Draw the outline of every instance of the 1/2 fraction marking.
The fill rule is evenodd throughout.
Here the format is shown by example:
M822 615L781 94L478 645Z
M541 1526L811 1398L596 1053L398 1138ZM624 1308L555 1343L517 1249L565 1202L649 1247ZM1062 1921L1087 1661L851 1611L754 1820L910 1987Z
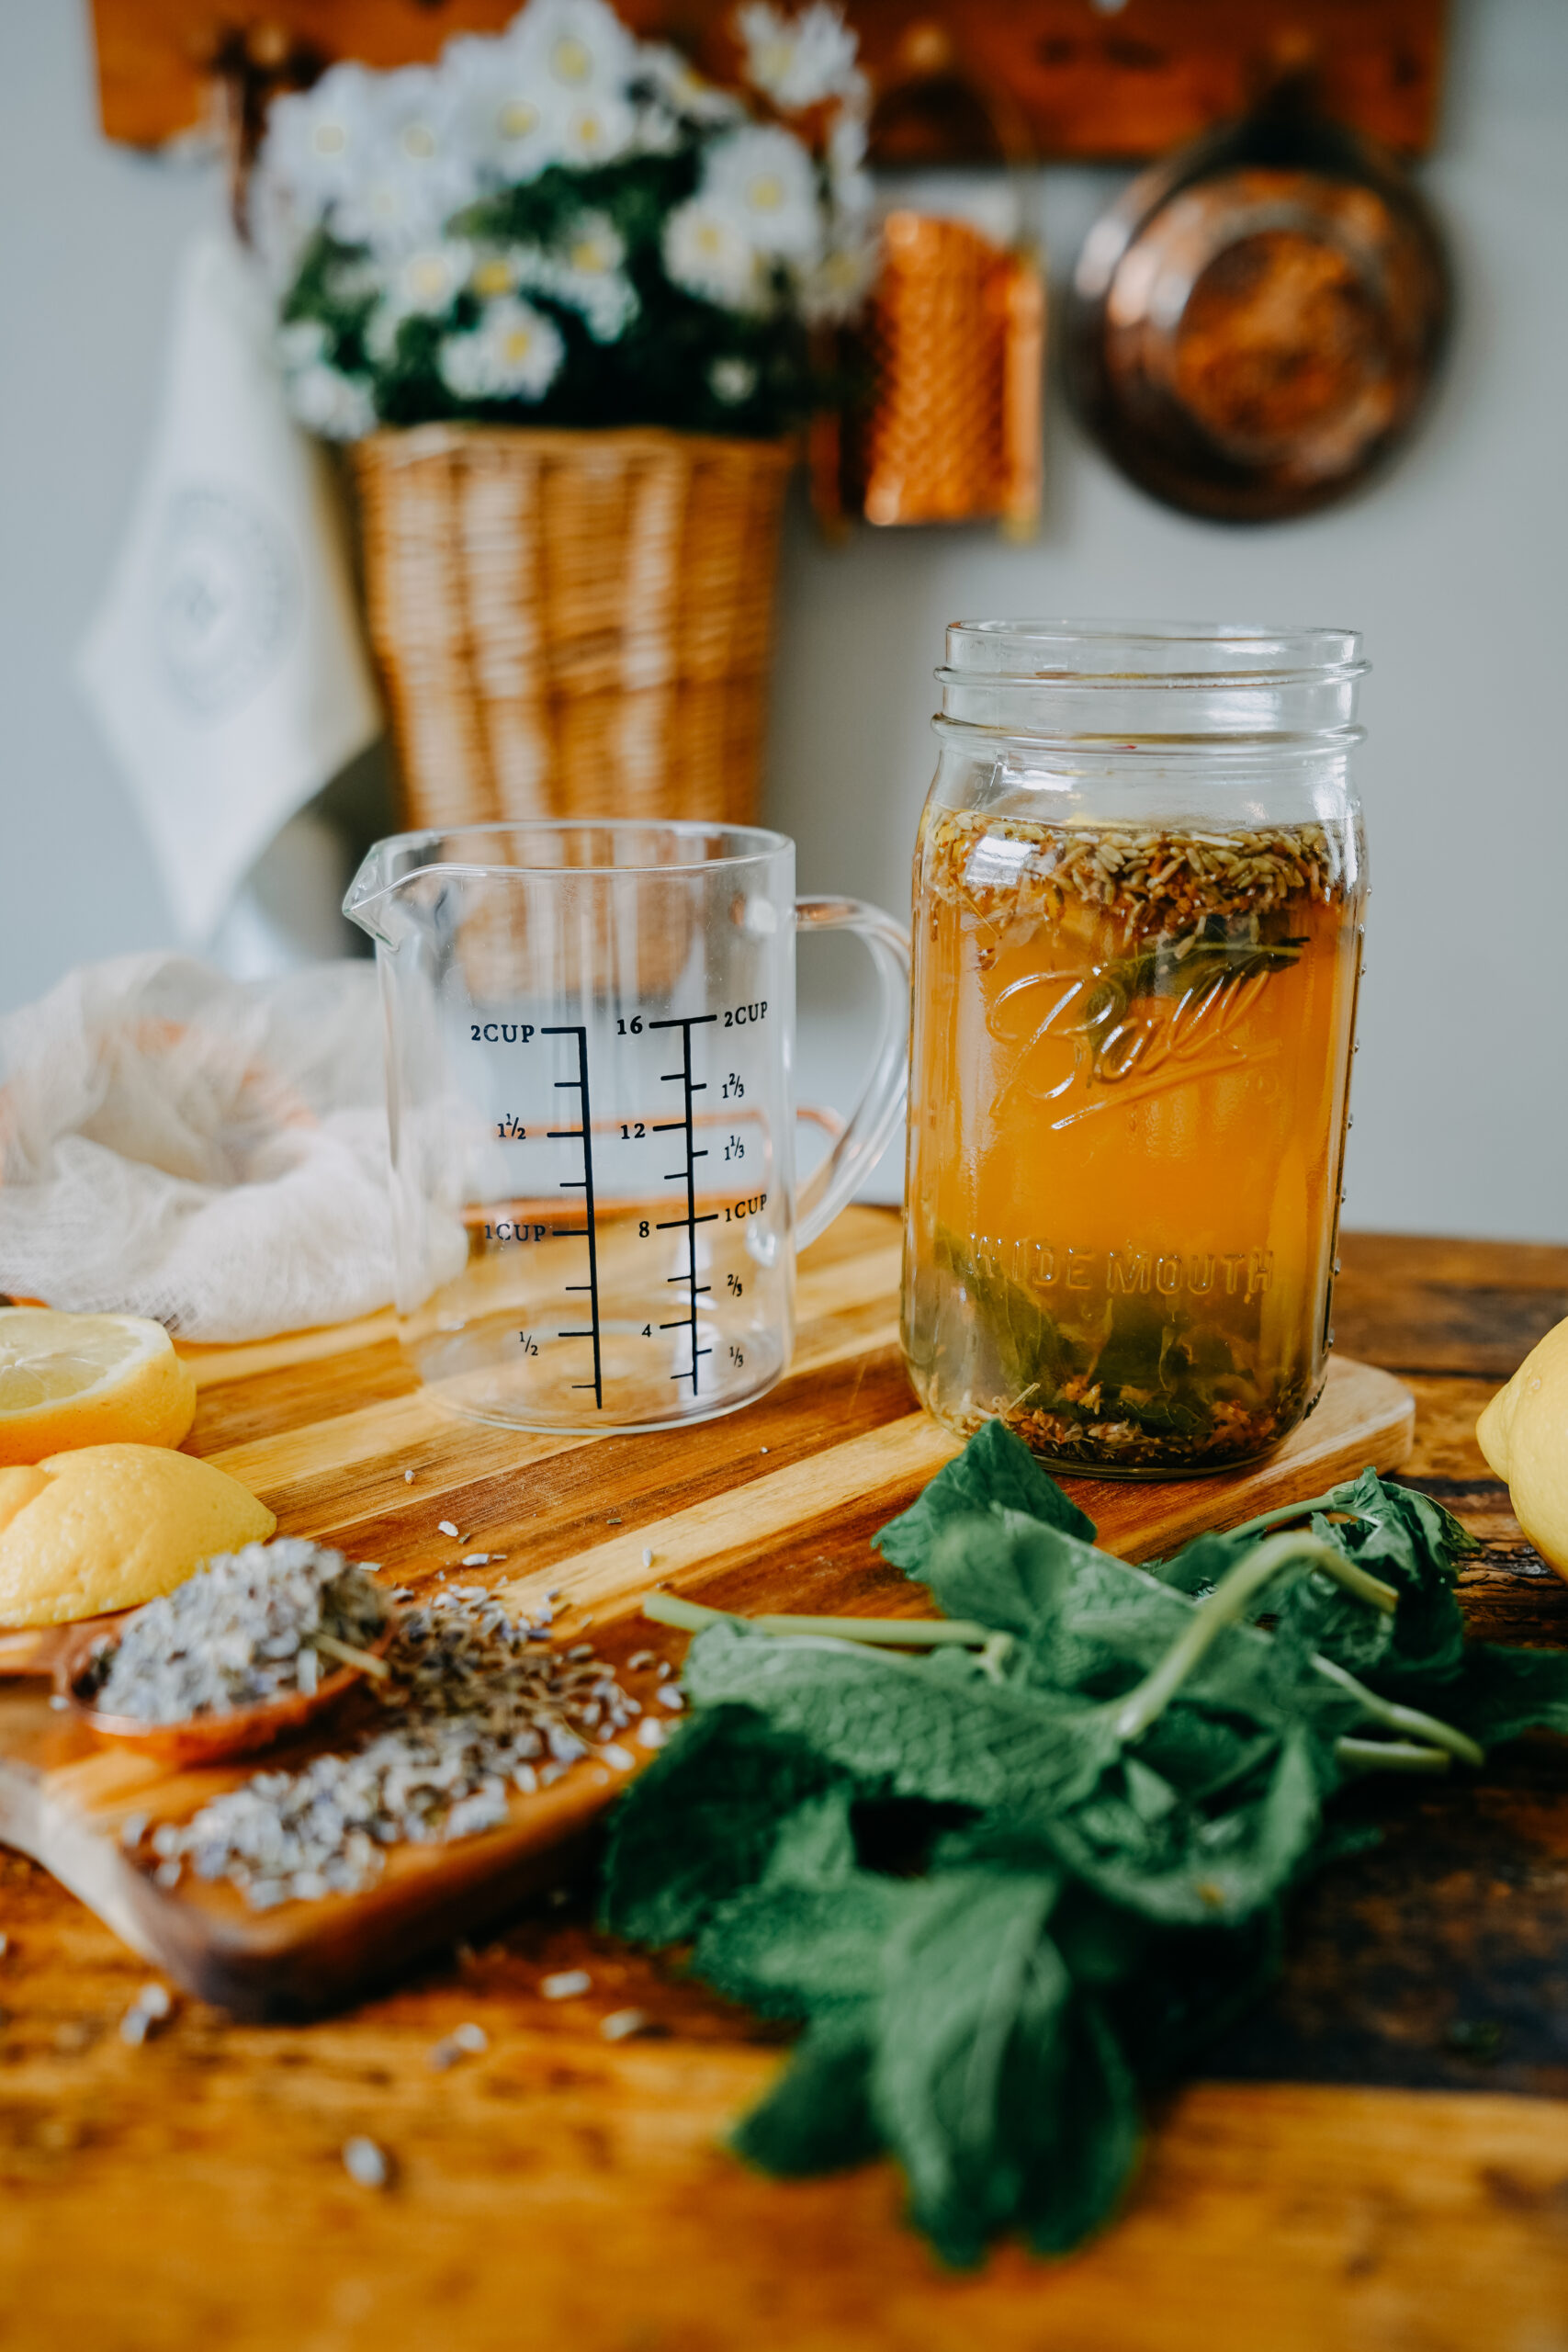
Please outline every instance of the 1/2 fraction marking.
M596 1407L603 1409L603 1381L591 1117L586 1026L563 1025L541 1028L541 1035L568 1035L577 1040L578 1075L574 1080L554 1081L557 1089L580 1092L581 1125L578 1129L547 1131L550 1139L581 1139L583 1173L580 1179L562 1180L560 1190L580 1189L584 1192L585 1226L581 1227L552 1227L553 1236L587 1238L589 1282L563 1285L568 1292L587 1292L591 1303L591 1328L558 1331L558 1338L592 1340L593 1380L571 1385L577 1388L593 1388Z

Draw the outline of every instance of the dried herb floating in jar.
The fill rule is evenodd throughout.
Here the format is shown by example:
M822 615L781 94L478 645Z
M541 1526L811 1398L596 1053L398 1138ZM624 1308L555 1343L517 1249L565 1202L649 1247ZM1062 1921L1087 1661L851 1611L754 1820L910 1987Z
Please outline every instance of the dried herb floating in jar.
M914 1136L904 1337L917 1386L933 1412L963 1432L998 1413L1040 1453L1066 1464L1149 1475L1241 1462L1263 1453L1308 1410L1320 1384L1356 973L1359 889L1353 836L1324 824L1224 829L1104 821L1047 824L978 811L935 811L925 827L916 876L919 966L911 1114Z

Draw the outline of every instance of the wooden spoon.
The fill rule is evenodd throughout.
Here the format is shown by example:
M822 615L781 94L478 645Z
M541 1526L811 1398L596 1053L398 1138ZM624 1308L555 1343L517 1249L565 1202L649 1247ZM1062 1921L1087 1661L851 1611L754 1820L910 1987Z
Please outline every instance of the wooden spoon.
M365 1650L349 1652L345 1645L335 1645L344 1662L309 1694L297 1690L249 1707L209 1712L171 1723L155 1723L98 1710L80 1686L105 1646L116 1644L129 1612L84 1620L73 1624L0 1636L0 1676L50 1677L77 1719L97 1736L173 1765L216 1764L266 1748L299 1733L333 1710L364 1677L384 1678L388 1671L385 1659L397 1629L399 1611L390 1609L383 1630Z
M26 1629L0 1634L0 1679L54 1678L64 1656L85 1638L95 1639L121 1626L128 1612L121 1611L45 1627Z

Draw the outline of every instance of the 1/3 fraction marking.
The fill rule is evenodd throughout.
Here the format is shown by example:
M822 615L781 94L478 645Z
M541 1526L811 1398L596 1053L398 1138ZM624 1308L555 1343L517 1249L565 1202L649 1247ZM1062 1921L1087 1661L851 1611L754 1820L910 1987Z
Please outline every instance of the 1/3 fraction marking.
M694 1146L694 1094L707 1088L705 1082L694 1080L692 1070L692 1028L717 1022L717 1014L708 1014L649 1022L649 1030L678 1030L682 1033L682 1066L679 1071L661 1074L661 1081L683 1083L683 1117L672 1122L656 1123L653 1131L685 1134L685 1164L682 1171L670 1171L665 1181L678 1182L683 1172L686 1193L685 1217L660 1222L658 1230L685 1229L688 1240L689 1261L687 1272L665 1278L671 1283L686 1283L689 1295L688 1314L660 1327L663 1330L689 1327L692 1354L690 1372L671 1375L676 1382L690 1378L694 1397L699 1393L699 1359L712 1351L698 1346L697 1300L711 1287L697 1282L696 1225L717 1220L717 1211L698 1216L695 1210L694 1160L708 1154Z

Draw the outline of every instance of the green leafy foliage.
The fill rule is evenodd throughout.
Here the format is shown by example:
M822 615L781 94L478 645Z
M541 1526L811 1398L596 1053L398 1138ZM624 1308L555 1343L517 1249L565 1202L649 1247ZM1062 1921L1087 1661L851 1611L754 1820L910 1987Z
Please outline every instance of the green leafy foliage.
M1004 1427L993 1422L877 1540L885 1556L926 1586L945 1614L993 1631L984 1648L890 1653L820 1635L776 1636L726 1619L698 1634L686 1663L690 1719L621 1802L613 1825L603 1892L605 1925L648 1942L686 1945L694 1972L729 1996L807 2028L789 2065L733 2140L747 2160L785 2176L851 2165L885 2148L903 2168L912 2217L948 2261L967 2265L1003 2230L1057 2254L1104 2224L1123 2194L1136 2157L1142 2093L1172 2076L1259 1991L1277 1962L1291 1889L1369 1834L1334 1823L1335 1792L1379 1759L1378 1733L1394 1725L1389 1765L1445 1766L1448 1721L1485 1740L1539 1726L1568 1732L1568 1656L1463 1645L1453 1566L1472 1541L1445 1511L1370 1472L1301 1508L1314 1533L1258 1551L1258 1527L1202 1538L1157 1569L1134 1567L1094 1548L1091 1527ZM1346 1590L1336 1561L1393 1588L1392 1613L1375 1586Z
M1009 1510L1091 1543L1097 1531L1094 1521L1069 1499L1057 1482L1043 1470L1028 1449L998 1420L987 1421L961 1453L936 1476L911 1508L876 1532L872 1544L889 1563L919 1577L938 1536L950 1521L993 1510Z

